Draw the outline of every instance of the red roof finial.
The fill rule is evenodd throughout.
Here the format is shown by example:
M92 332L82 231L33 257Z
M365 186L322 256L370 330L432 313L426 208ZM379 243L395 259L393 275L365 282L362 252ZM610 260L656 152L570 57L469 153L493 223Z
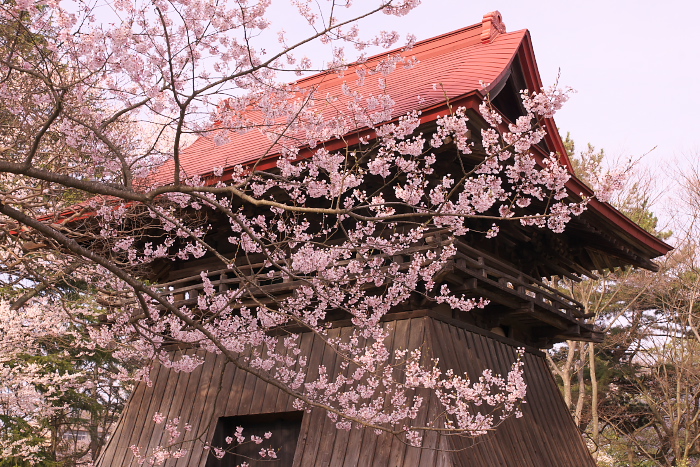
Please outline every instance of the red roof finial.
M506 27L502 20L502 16L499 11L493 11L484 15L482 22L481 43L489 43L499 34L506 32Z

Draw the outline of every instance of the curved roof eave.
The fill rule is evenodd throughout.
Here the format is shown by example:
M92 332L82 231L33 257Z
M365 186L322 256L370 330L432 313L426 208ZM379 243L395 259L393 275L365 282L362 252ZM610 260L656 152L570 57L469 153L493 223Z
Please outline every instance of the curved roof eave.
M658 256L664 255L674 248L659 239L636 224L609 203L600 201L592 197L589 202L589 209L612 221L616 225L627 235L645 247L653 251ZM546 142L559 156L560 160L567 168L571 176L566 187L575 195L590 197L595 193L575 175L571 162L554 120L550 118L545 120L545 124L547 133ZM531 37L528 30L523 38L517 53L520 57L528 87L535 90L542 90L542 84L534 53Z

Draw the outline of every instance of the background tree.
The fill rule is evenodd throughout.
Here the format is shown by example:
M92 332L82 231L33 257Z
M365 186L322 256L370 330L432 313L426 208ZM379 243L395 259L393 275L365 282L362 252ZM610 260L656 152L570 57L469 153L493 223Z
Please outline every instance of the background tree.
M0 382L3 396L0 400L0 444L2 451L0 465L23 465L22 461L42 465L88 465L96 459L123 407L131 387L133 371L146 363L115 358L110 349L88 345L89 327L99 326L99 316L105 314L101 306L92 300L93 291L83 290L70 279L53 285L50 293L44 292L28 306L9 306L10 301L17 303L18 290L11 290L3 295L0 313L2 343L0 347ZM55 303L65 303L74 312L70 315L45 313Z
M660 263L660 271L656 273L633 270L604 271L602 277L568 285L606 331L606 340L601 344L569 345L559 349L552 356L552 367L562 380L565 397L579 426L591 437L593 451L601 454L600 465L649 465L678 466L693 465L697 460L698 419L697 402L697 334L694 330L697 310L697 246L692 233L694 223L692 214L689 223L678 227L676 252ZM652 197L648 188L654 184L646 173L643 178L633 178L613 201L623 212L660 238L669 238L672 232L657 230L658 220L650 210ZM578 167L595 167L579 176L584 178L599 172L605 155L589 147ZM692 176L687 174L686 182L692 193Z
M0 293L0 465L86 465L95 459L124 403L130 386L128 374L131 363L113 358L109 349L84 345L88 326L96 325L99 307L90 297L92 293L78 277L71 277L77 269L43 250L43 244L33 243L24 233L10 230L10 235L4 235L0 261L3 286ZM0 47L3 57L17 56L29 63L42 63L49 53L50 29L30 30L30 14L20 14L13 18L4 17L0 24ZM75 191L64 191L60 203L51 197L46 185L40 181L24 179L3 172L0 182L0 189L7 198L25 198L36 213L51 214L85 198ZM45 115L46 107L27 105L26 112L18 113L16 104L3 99L0 114L1 138L4 144L27 145L16 129ZM5 72L3 82L30 96L41 84L35 75ZM55 159L43 161L43 168L59 171L69 170L64 163ZM49 128L44 137L53 142L60 138L58 131ZM14 151L3 144L3 159ZM64 307L63 312L51 314L48 309ZM72 316L67 314L68 309L81 310ZM48 264L56 259L57 265Z

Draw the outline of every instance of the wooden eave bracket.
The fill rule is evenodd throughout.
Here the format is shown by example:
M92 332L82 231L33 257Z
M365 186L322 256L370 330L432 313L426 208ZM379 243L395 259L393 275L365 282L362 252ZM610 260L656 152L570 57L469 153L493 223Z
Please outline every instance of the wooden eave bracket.
M495 37L506 32L506 27L502 20L502 16L498 10L485 14L482 21L481 38L481 42L485 44L491 43Z
M586 342L601 343L604 339L604 333L600 331L582 328L579 326L573 326L562 333L555 335L553 339L564 340L572 340Z

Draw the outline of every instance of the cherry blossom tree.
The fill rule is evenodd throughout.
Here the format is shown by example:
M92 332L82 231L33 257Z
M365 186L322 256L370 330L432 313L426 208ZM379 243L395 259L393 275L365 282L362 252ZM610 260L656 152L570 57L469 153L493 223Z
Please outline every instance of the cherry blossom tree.
M0 443L3 465L18 465L19 458L32 464L49 465L59 462L63 465L83 465L91 461L107 438L111 424L115 422L128 396L130 384L128 379L116 380L119 371L126 375L141 362L125 362L112 357L108 350L85 346L80 327L59 314L45 313L52 306L44 299L23 307L14 308L4 301L0 307L3 337L0 349L2 392L0 399ZM90 319L84 313L82 319Z
M415 66L409 37L405 48L369 66L363 53L370 47L392 48L400 38L395 33L361 36L357 23L370 14L405 15L419 2L382 0L363 12L348 3L332 1L321 6L305 0L293 1L309 35L293 42L281 31L274 50L262 51L256 43L269 30L268 1L216 3L203 0L82 2L67 5L51 0L24 0L0 5L2 28L0 52L0 170L3 247L2 278L8 286L0 332L34 341L44 333L70 334L72 346L90 355L105 350L121 362L159 362L178 371L191 371L203 362L193 355L173 359L173 345L186 345L226 356L231 363L294 396L299 408L323 408L342 430L362 426L392 433L416 446L427 429L477 437L518 412L525 395L522 364L517 360L508 374L459 375L445 370L418 350L389 352L380 319L414 296L466 312L486 302L453 294L436 280L454 255L453 237L480 230L487 236L498 235L498 222L516 222L561 232L569 219L585 210L586 199L573 199L564 186L570 176L555 154L540 161L529 150L546 136L541 121L552 116L568 98L565 91L522 92L525 115L508 125L486 100L480 109L485 128L478 139L472 139L466 109L452 108L424 135L419 114L393 115L390 95L362 95L366 80L381 80L397 66ZM183 149L193 137L209 138L222 146L241 133L263 135L268 145L262 156L243 165L207 168L211 175L187 173L182 167ZM317 378L308 380L306 359L297 347L301 331L316 333L345 360L347 372L332 379L321 369ZM202 272L195 296L179 297L177 287L154 284L167 264L207 256L219 269ZM351 71L359 78L330 97L290 81L311 71L341 74ZM440 419L422 427L413 422L423 400L415 395L416 388L432 389L444 406ZM46 411L46 395L11 389L18 410ZM345 339L329 337L327 323L340 317L352 320L353 334ZM12 389L32 368L11 372L7 366L15 354L7 352L2 386ZM327 45L331 58L319 65L304 55L308 44ZM460 163L447 170L437 162L435 151L456 150ZM320 142L357 136L339 150L328 150ZM31 457L29 447L12 445L8 455ZM331 116L316 109L337 102L337 95L345 99ZM116 367L116 380L130 379L123 365ZM349 69L346 47L358 51ZM148 363L134 376L148 381ZM67 275L81 287L64 288ZM76 383L67 373L61 388ZM274 165L262 166L273 155Z

